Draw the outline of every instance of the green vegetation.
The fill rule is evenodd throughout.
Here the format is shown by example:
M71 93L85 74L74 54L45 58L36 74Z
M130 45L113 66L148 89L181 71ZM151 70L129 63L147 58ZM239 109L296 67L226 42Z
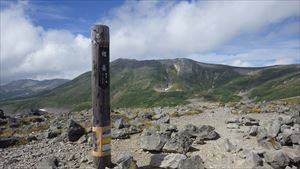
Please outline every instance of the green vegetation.
M290 97L300 96L300 65L275 66L263 68L238 68L221 65L213 65L200 63L189 59L159 60L139 61L133 60L119 59L111 63L111 87L110 91L112 106L114 108L122 108L127 107L144 108L156 106L173 106L188 103L187 99L198 98L203 98L207 100L225 102L239 101L241 99L240 92L244 93L251 98L258 101L283 99ZM20 100L10 100L1 103L1 106L12 111L18 111L35 107L43 107L64 108L73 111L78 111L91 108L91 73L87 72L66 83L50 91L41 94L34 97Z

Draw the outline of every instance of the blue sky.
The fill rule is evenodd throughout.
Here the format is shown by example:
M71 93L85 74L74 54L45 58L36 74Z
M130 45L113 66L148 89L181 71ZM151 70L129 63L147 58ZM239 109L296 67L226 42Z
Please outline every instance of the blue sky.
M282 64L300 64L300 2L296 0L284 1L165 1L111 1L107 0L102 1L90 0L86 1L72 0L43 0L38 1L1 1L1 83L22 78L42 79L57 78L73 78L86 71L90 70L90 25L97 23L105 24L110 27L111 43L111 62L117 58L144 59L157 59L190 58L201 62L223 64L235 66L248 67L266 66Z

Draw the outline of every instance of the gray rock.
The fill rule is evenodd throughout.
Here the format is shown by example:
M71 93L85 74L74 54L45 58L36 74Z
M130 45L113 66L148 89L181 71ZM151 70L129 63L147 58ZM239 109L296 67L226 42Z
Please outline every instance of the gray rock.
M130 137L129 135L129 131L128 128L124 128L120 129L112 129L111 131L111 135L113 139L126 139Z
M239 119L237 118L229 118L231 119L227 119L225 122L226 124L233 123L240 123Z
M61 130L57 129L49 129L46 134L46 137L49 139L54 138L60 135L61 134Z
M229 123L228 125L227 123L227 129L238 129L241 127L237 124L233 123Z
M55 157L54 156L46 158L39 162L38 167L37 165L37 169L57 169L59 165L59 160Z
M188 152L193 141L187 133L186 133L181 132L177 133L168 140L164 146L163 149L164 152L177 153L182 153L184 154Z
M170 116L166 114L167 115L162 116L160 119L159 118L157 122L160 123L170 123Z
M226 153L227 152L234 152L236 148L236 146L235 146L230 142L228 138L227 137L224 141L224 145Z
M8 123L6 119L4 119L0 118L0 126L6 125Z
M276 137L279 132L281 128L281 122L278 120L274 120L270 122L269 122L265 127L268 133L268 136L272 137Z
M264 156L265 160L265 162L269 163L274 169L280 169L286 167L288 165L289 165L290 160L289 159L281 150L277 150L273 151L267 151Z
M298 151L298 150L286 147L285 146L282 150L284 154L288 157L289 157L290 161L294 162L292 163L296 163L300 162L300 151Z
M291 135L291 142L294 144L300 144L300 133L295 133Z
M17 137L1 137L0 140L0 148L5 148L16 145L16 144L19 140L21 138Z
M259 156L259 155L251 151L252 152L249 152L246 156L246 161L253 167L261 166L263 165L263 161Z
M166 156L165 156L159 167L164 168L173 169L177 169L179 167L179 163L183 160L185 160L187 157L185 155L181 154L170 154Z
M215 140L219 138L220 138L219 134L213 130L215 130L215 128L209 125L201 125L199 128L199 134L196 136L201 137L205 140Z
M197 137L198 133L199 135L199 131L198 127L192 124L188 124L184 126L183 131L189 134L194 137Z
M178 169L203 169L205 168L203 162L203 161L199 155L196 155L180 161L178 167Z
M258 126L254 125L252 126L251 127L249 133L250 136L256 136L258 131Z
M0 110L0 119L5 119L6 117L3 110L1 108Z
M113 126L117 129L128 128L130 126L127 121L123 120L125 119L120 118L120 119L115 120L113 124L115 125Z
M114 169L137 169L138 167L135 160L134 160L132 156L126 156L122 158L117 161L117 165L118 164L115 168L114 166Z
M140 139L140 145L143 150L154 151L161 151L161 150L169 138L166 136L158 133L158 132L153 131L151 132L144 132Z
M37 141L38 139L36 136L32 135L31 135L27 137L27 141L29 142L33 141Z
M81 136L85 134L85 129L80 125L74 121L72 120L70 120L68 127L67 136L68 134L68 140L72 142L74 142L78 140Z

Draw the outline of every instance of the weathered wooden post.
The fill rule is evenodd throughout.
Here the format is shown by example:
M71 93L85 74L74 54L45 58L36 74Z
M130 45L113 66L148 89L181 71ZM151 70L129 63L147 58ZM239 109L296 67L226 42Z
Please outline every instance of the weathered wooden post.
M94 164L96 169L103 169L111 165L111 149L110 145L111 139L111 134L110 111L110 82L109 55L110 57L109 48L109 27L104 25L94 25L91 29L92 55L92 75L91 79L92 87L92 95L93 117L93 129L92 127L93 135L93 149L92 154L94 158Z

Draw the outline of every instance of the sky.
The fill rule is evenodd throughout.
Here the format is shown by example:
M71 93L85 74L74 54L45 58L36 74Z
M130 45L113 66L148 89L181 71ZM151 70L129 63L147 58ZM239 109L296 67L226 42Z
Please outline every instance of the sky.
M110 45L111 61L121 58L135 59L140 60L157 59L189 58L200 62L220 64L243 67L256 67L287 64L300 64L300 1L296 0L234 1L157 1L153 0L139 1L130 0L126 1L108 0L99 1L93 0L58 0L10 1L0 0L0 64L0 85L14 80L28 78L42 80L42 79L63 78L71 79L91 69L90 27L94 24L107 24L110 28Z

